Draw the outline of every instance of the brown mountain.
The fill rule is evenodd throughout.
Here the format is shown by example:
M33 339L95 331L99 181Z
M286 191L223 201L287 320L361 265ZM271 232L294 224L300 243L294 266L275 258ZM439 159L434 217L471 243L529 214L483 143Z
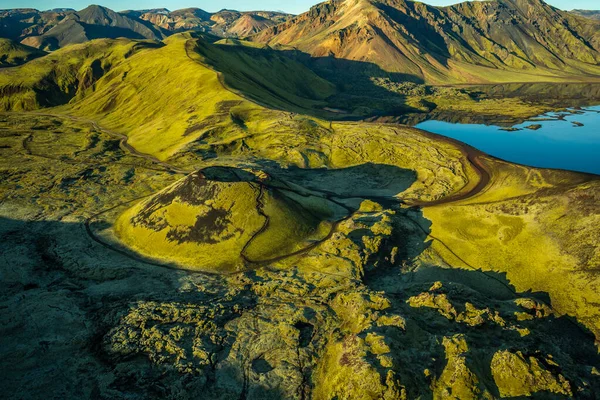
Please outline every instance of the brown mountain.
M288 14L266 11L259 11L241 12L233 10L222 10L216 13L210 13L198 8L187 8L170 12L164 9L150 10L143 12L130 11L124 12L151 23L163 29L168 33L180 32L189 30L207 32L224 37L242 37L257 33L264 29L286 21L292 17Z
M600 20L600 10L587 10L575 9L570 11L570 13L580 16L593 19Z
M23 44L42 49L53 50L70 44L81 43L98 38L113 38L124 37L134 39L153 39L158 40L164 38L163 34L155 27L150 24L146 25L140 21L115 12L102 6L92 5L83 10L67 14L66 17L48 31L39 36L29 36L22 41Z
M9 9L7 10L0 10L0 37L14 40L18 42L30 36L37 36L42 35L54 27L68 15L74 12L73 10L57 10L40 12L34 9Z
M388 73L397 73L404 79L433 83L578 79L600 78L600 22L578 17L555 8L539 0L497 0L482 2L466 2L447 7L433 7L423 3L401 0L331 0L315 6L309 11L275 27L269 28L254 36L254 40L274 46L280 45L294 48L315 57L349 61L347 68L377 67Z
M210 20L211 14L199 8L187 8L170 12L163 9L146 11L142 13L139 17L141 19L149 22L169 32L177 32L189 30L206 30L213 24Z
M245 37L254 34L258 33L263 30L277 24L274 21L258 15L249 14L245 14L235 21L227 31L229 34L234 35L240 37Z

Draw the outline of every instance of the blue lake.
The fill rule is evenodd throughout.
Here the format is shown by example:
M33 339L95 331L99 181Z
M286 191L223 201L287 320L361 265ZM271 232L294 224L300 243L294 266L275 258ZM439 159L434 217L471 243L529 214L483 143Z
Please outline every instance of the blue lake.
M429 120L416 125L417 128L459 140L493 156L509 161L536 167L553 168L563 169L600 174L600 106L587 107L583 110L571 110L576 114L558 113L550 113L542 115L536 118L555 118L548 121L539 121L535 118L513 127L521 130L512 132L506 131L497 126L478 124L458 124L433 120ZM534 123L543 126L537 130L524 129ZM577 127L574 122L584 124ZM564 119L555 119L562 115Z

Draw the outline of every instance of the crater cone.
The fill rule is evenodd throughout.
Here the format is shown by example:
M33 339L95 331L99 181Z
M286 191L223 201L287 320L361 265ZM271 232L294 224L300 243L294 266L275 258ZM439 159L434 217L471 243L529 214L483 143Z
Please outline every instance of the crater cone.
M212 272L227 273L245 270L258 263L272 261L301 251L328 236L336 219L341 218L346 210L332 202L279 179L275 179L260 171L223 167L211 167L190 175L162 191L129 209L119 217L115 224L115 233L125 245L144 256L188 269Z

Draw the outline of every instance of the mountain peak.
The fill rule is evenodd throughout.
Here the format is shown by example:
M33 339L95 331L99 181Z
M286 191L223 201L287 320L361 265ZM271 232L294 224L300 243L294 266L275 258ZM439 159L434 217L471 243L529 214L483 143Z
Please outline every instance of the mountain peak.
M506 74L508 80L511 74L540 69L551 75L561 75L567 70L577 75L600 64L600 32L591 20L575 34L572 27L587 23L540 0L498 0L479 2L466 2L446 7L435 7L407 0L331 0L312 7L307 13L298 16L285 23L263 31L253 39L270 45L288 45L316 57L329 56L353 61L367 69L375 65L387 73L400 73L405 80L436 82L486 81L492 76ZM460 65L469 64L473 66L468 75L463 74Z

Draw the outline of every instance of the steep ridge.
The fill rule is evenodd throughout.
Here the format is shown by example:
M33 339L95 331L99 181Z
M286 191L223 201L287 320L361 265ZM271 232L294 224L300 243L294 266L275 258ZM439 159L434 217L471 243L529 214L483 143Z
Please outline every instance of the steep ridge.
M402 78L420 82L434 83L576 79L596 78L600 71L600 23L586 19L579 18L550 6L540 0L502 0L483 2L467 2L447 7L434 7L421 3L402 0L332 0L313 7L310 11L276 27L267 29L255 36L254 40L272 45L290 46L315 57L327 57L375 64L387 72L403 74Z
M145 25L138 21L122 15L104 7L92 5L81 11L70 14L58 24L47 32L40 36L31 36L23 40L23 43L38 48L53 50L70 44L81 43L98 38L113 38L124 37L134 39L163 39L162 33L154 27Z

